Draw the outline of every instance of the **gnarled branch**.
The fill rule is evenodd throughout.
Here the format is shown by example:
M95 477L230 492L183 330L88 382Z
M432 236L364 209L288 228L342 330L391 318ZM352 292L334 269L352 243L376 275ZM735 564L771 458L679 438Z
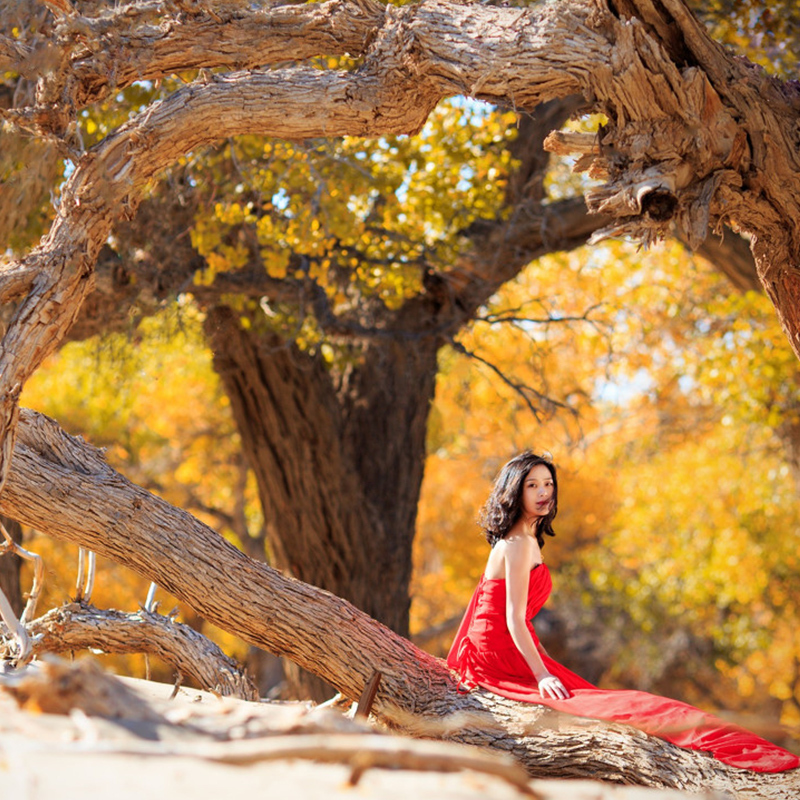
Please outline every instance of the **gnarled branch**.
M258 690L242 668L210 640L189 626L162 615L144 610L134 613L127 613L116 610L103 610L84 603L70 603L52 610L27 625L28 634L33 640L32 650L34 657L49 653L60 654L88 649L118 654L139 653L159 657L174 667L180 675L196 682L200 688L222 695L256 701L259 697Z

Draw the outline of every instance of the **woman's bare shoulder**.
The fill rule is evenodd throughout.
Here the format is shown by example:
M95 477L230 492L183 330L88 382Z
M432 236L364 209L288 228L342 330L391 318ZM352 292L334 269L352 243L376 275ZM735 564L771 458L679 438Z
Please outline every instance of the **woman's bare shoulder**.
M530 536L523 532L511 532L503 541L506 546L506 551L512 554L516 554L521 552L528 553L532 552L534 548L535 540Z

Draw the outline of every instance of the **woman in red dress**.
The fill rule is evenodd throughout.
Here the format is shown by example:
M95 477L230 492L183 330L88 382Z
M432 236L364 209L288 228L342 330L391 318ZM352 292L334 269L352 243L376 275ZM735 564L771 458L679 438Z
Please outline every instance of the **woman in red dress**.
M733 766L763 772L777 772L800 767L799 757L750 732L681 702L637 690L601 690L549 657L536 636L532 621L548 597L553 584L542 556L545 535L554 536L552 524L557 512L557 479L555 467L549 459L527 451L505 464L481 513L480 523L492 548L482 577L468 607L447 659L450 667L457 671L461 685L468 688L479 686L511 699L542 704L574 715L630 724L645 732L684 747L706 752Z

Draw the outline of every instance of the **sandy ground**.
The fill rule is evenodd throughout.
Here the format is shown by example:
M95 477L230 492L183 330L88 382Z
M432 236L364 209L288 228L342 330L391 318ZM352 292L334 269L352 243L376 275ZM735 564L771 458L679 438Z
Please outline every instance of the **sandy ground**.
M200 800L250 796L254 792L273 798L297 800L332 798L407 800L424 796L441 800L517 800L524 797L560 800L686 800L686 793L607 785L585 781L525 781L520 785L502 775L488 774L482 766L473 769L457 764L462 754L467 760L477 753L473 748L376 734L368 725L350 720L336 711L316 709L307 704L248 703L182 687L173 698L173 686L117 677L89 670L82 689L55 675L46 676L40 664L23 673L0 672L0 800L161 800ZM35 691L20 688L28 678L51 693L37 696ZM52 696L65 703L66 713L48 713L41 708L53 707ZM97 714L111 709L114 718ZM455 771L441 771L444 763Z

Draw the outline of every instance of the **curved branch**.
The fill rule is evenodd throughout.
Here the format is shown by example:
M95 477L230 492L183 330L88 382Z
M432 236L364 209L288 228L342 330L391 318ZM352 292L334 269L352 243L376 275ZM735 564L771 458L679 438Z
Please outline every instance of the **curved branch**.
M19 305L0 346L0 492L3 485L13 447L18 397L26 380L63 339L93 286L93 270L98 252L117 217L132 214L149 180L184 154L226 136L263 132L287 138L334 135L358 130L361 134L417 130L439 98L418 82L410 85L389 84L387 92L381 82L352 75L300 69L266 73L230 75L191 85L155 105L103 141L81 161L63 191L58 217L40 246L20 264L12 262L4 271L15 278L6 282L0 272L0 303L15 299L27 279L31 281L29 296Z
M187 625L176 622L168 617L142 609L137 613L126 613L114 610L104 610L82 603L71 603L52 610L28 624L27 629L33 640L33 655L48 653L60 654L85 649L99 649L108 653L141 653L158 657L170 664L182 675L195 680L201 688L225 696L237 697L247 700L259 700L258 690L242 668L207 638Z
M455 688L444 663L422 652L342 599L290 578L260 562L251 560L206 525L126 480L107 465L101 452L64 433L50 418L23 409L11 475L0 502L3 511L57 538L70 541L129 567L187 603L211 623L236 630L247 641L291 659L335 684L347 696L356 699L376 668L384 674L380 689L405 708L414 708L418 701L418 687L402 665L418 663L430 673L429 688ZM44 479L48 484L47 497L34 488Z
M486 367L514 392L526 406L537 422L541 423L543 419L552 415L554 409L561 409L577 416L577 411L563 402L550 397L528 385L517 381L505 374L502 369L492 362L467 348L462 343L452 340L450 344L454 351L478 362ZM538 400L539 406L535 405L530 396L531 395Z
M215 2L213 8L168 2L147 2L114 7L97 16L77 15L64 19L58 27L55 43L62 52L61 69L51 80L50 94L64 96L64 91L71 93L71 106L78 110L138 81L156 81L179 72L203 69L252 69L282 62L303 60L322 55L363 55L384 21L387 7L373 0L329 0L323 3L293 4Z

